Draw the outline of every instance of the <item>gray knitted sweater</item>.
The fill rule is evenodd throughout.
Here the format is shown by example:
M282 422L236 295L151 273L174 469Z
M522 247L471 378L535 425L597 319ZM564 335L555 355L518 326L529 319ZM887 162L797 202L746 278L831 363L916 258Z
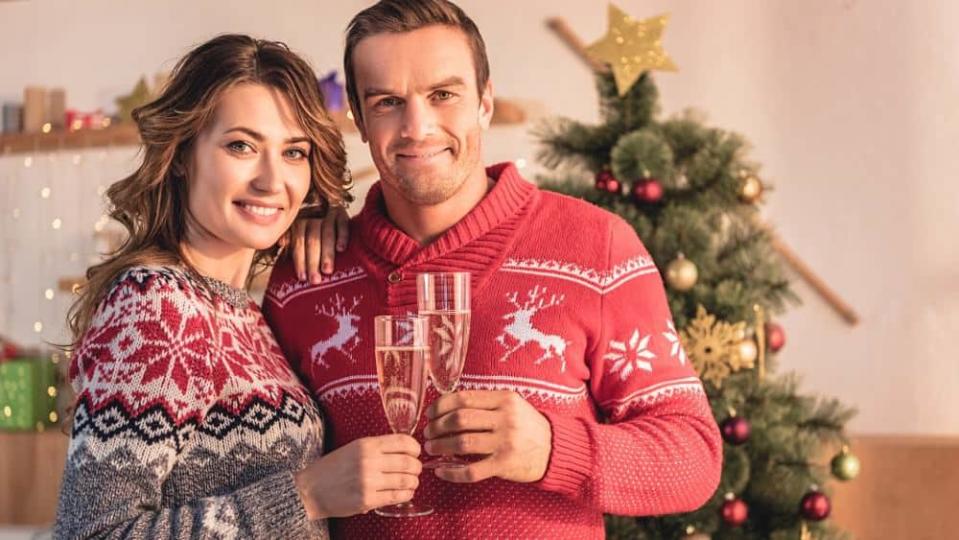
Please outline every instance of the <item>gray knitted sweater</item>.
M77 398L56 523L55 538L328 538L326 521L309 522L294 485L293 473L321 455L323 432L319 411L288 365L254 301L233 305L210 293L200 281L181 269L136 267L124 273L105 298L71 360L70 376Z

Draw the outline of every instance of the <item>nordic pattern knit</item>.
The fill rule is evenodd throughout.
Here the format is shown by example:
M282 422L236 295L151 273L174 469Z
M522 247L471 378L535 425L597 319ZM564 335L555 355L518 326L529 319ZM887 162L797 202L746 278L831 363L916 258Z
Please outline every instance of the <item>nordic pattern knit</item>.
M298 282L289 263L275 268L262 309L286 354L308 383L325 414L333 449L358 438L389 433L378 392L373 345L373 316L416 312L415 273L427 271L468 271L472 273L472 326L461 388L513 390L523 396L551 422L553 447L544 478L528 485L493 479L473 484L447 483L425 470L415 499L436 508L431 516L403 519L380 517L372 513L330 522L332 537L369 539L478 538L586 539L604 537L602 513L649 515L688 511L698 507L714 493L720 475L722 443L702 386L682 349L669 312L659 273L633 230L620 218L576 199L540 190L520 177L514 166L502 163L487 170L496 185L467 216L438 239L423 248L386 218L380 185L374 185L360 214L351 222L351 247L337 258L338 270L317 286ZM426 404L439 396L430 386ZM414 434L422 441L423 417Z
M203 284L181 269L137 267L125 272L114 284L70 361L70 376L77 398L71 441L61 490L55 533L56 538L328 538L325 521L309 522L291 475L322 454L323 427L317 407L286 362L254 301L238 309L209 294Z

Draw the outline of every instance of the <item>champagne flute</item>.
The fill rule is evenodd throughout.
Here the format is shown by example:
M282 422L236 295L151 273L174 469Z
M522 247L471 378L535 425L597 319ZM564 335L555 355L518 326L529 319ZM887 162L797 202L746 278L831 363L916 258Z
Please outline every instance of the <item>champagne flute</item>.
M392 432L412 435L420 416L426 382L426 358L428 354L427 337L427 320L416 315L400 316L383 315L375 317L375 356L380 393L386 417ZM432 514L433 508L410 501L375 509L376 514L388 517L412 517Z
M435 387L442 395L456 391L464 366L470 331L470 272L444 272L442 273L421 273L417 275L418 313L428 321L428 340L429 354L428 359L429 373ZM424 462L424 468L453 467L465 467L469 463L455 456L444 455Z

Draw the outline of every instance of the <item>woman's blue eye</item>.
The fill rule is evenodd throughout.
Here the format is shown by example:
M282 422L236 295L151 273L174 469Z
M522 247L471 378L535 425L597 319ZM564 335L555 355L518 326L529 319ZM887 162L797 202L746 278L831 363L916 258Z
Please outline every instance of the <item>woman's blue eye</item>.
M248 151L252 151L252 147L244 141L233 141L226 146L233 151L239 153L247 153Z
M298 148L294 148L287 150L287 156L291 158L299 160L300 159L306 159L308 156L308 152L302 149Z

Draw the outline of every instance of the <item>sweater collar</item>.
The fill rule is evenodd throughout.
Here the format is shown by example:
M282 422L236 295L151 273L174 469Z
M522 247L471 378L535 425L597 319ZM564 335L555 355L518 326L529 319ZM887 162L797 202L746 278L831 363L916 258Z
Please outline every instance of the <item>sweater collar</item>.
M461 247L482 236L498 225L512 217L528 206L537 191L536 186L521 177L514 164L506 162L494 165L486 169L487 176L495 181L495 185L478 204L462 219L428 246L421 246L393 223L386 215L381 185L378 180L369 191L363 208L357 217L360 239L368 248L397 267L419 263L440 257Z

